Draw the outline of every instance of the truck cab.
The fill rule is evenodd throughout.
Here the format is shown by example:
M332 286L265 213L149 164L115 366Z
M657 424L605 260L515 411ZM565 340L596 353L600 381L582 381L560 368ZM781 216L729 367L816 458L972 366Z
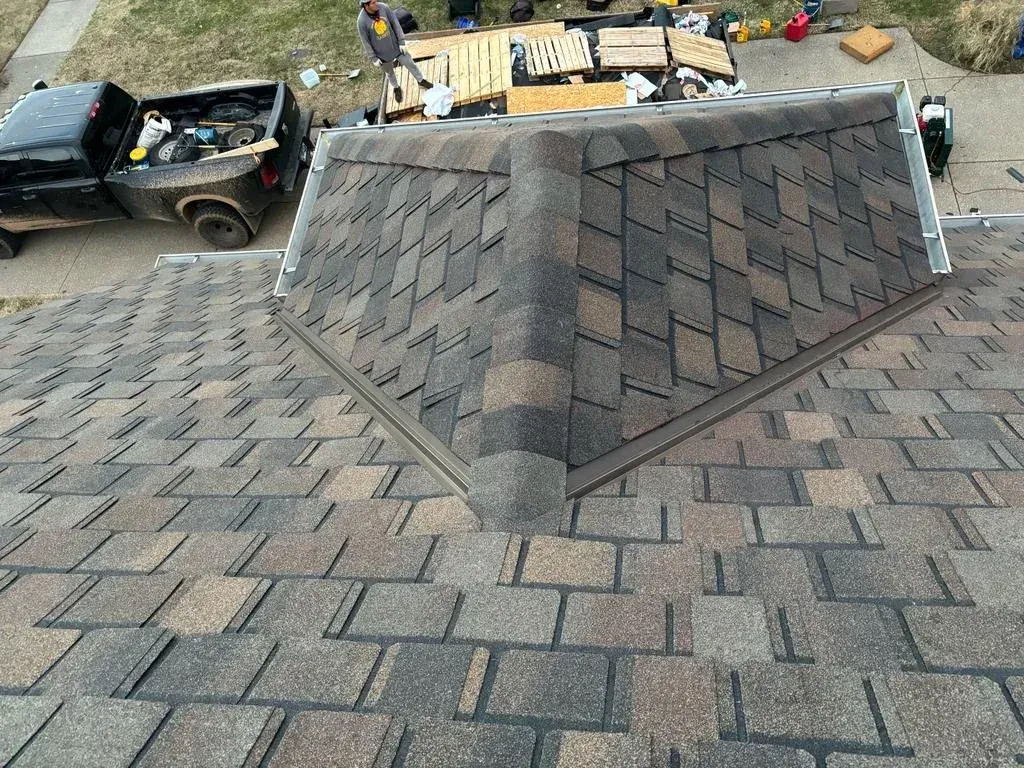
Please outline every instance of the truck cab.
M0 129L0 226L11 233L126 218L127 214L102 181L102 176L121 140L136 101L112 83L92 83L69 88L46 89L30 93L31 104L13 111Z

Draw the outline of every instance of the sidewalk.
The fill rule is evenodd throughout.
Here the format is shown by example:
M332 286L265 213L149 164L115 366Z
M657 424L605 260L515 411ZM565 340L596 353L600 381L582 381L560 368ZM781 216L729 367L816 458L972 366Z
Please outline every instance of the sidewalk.
M749 92L907 79L915 105L922 95L945 95L954 112L954 147L945 177L932 183L940 214L968 214L973 206L985 213L1024 213L1024 186L1006 173L1007 167L1015 167L1024 174L1024 125L1015 106L1024 101L1024 75L983 75L966 71L937 60L919 47L905 29L888 29L896 44L893 49L866 66L839 50L840 34L813 35L796 44L777 38L733 46L740 76L747 82Z
M36 79L52 80L67 54L75 45L88 23L99 0L50 0L4 68L2 82L7 83L0 88L0 112L7 108L23 93L31 89L32 84Z

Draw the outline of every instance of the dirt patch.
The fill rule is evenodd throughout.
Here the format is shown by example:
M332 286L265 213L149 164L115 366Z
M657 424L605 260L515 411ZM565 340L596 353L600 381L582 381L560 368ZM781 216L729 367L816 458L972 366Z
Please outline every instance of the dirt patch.
M47 0L0 0L0 18L3 22L0 26L0 71L18 47L46 4ZM5 83L0 74L0 86Z
M41 294L37 295L5 297L0 297L0 317L4 317L18 312L33 308L47 302L61 297L61 294Z

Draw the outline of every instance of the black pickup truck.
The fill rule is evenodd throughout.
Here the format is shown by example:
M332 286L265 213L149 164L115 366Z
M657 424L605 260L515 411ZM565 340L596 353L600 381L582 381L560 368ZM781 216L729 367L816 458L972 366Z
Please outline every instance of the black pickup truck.
M227 248L243 248L257 230L267 207L293 189L300 169L309 162L312 146L308 137L312 113L300 110L293 93L284 82L223 83L182 93L137 100L110 82L92 82L49 88L42 84L21 98L0 119L0 259L16 256L23 232L122 219L150 219L186 222L211 244ZM138 143L146 118L154 111L170 122L173 130L148 152L149 167L141 168L128 157ZM226 153L251 143L253 152L242 155ZM275 138L277 146L262 152L255 150L272 144ZM196 129L212 124L198 135Z

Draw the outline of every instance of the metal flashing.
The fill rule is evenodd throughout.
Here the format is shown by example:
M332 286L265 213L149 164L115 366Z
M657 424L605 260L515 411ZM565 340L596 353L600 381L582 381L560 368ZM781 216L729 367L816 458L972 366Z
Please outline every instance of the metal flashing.
M412 417L398 401L388 395L301 323L291 312L278 308L273 317L285 331L328 372L337 378L355 399L432 475L455 495L465 502L468 498L470 467L425 427Z
M676 418L569 472L566 481L566 498L571 500L585 495L613 481L632 469L653 459L682 442L700 435L722 420L740 411L847 350L936 300L942 293L941 285L935 284L903 298L859 322Z
M962 216L939 216L940 226L944 229L950 229L974 226L983 226L987 228L1003 226L1024 227L1024 213L1012 214L978 214Z
M157 268L164 264L176 266L185 265L191 266L200 262L217 262L251 260L267 260L282 259L286 253L283 249L272 249L268 250L247 250L170 254L161 254L157 256L153 268Z

